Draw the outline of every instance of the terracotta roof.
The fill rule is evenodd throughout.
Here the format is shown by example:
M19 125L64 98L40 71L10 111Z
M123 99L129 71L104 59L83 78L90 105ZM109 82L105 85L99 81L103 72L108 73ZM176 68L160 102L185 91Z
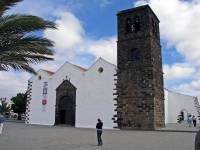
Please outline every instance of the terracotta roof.
M41 70L47 72L49 75L53 75L55 73L48 70L41 69Z
M72 65L76 67L83 72L87 71L88 70L84 68L73 64Z

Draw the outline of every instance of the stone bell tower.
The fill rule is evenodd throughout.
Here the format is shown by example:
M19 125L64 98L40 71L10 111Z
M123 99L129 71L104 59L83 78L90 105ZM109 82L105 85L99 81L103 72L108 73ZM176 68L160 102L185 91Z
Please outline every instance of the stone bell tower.
M115 99L117 102L117 116L116 114L117 119L118 127L122 129L153 129L161 127L164 127L164 98L163 79L162 62L160 41L159 28L159 21L157 17L152 10L148 5L144 5L136 8L120 11L117 15L118 19L118 27L117 60L118 60L117 64L118 68L116 76L117 76L116 93L117 97Z

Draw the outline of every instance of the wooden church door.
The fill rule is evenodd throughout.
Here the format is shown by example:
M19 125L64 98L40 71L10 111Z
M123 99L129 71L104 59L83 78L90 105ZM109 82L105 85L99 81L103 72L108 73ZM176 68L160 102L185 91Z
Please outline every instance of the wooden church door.
M61 83L61 84L56 90L56 109L55 120L55 124L64 124L68 125L75 126L75 121L76 103L76 88L67 80L66 80Z

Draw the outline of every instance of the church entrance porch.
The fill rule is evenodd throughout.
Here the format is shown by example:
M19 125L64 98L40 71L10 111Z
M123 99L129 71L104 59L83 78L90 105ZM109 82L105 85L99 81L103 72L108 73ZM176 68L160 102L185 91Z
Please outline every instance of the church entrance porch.
M182 109L179 113L178 117L177 121L178 119L178 123L180 123L184 121L185 122L187 122L189 114L190 115L191 115L186 109Z
M75 126L75 120L76 102L76 88L70 81L66 80L60 84L56 90L56 108L55 121L55 125L57 125L61 124L66 125Z

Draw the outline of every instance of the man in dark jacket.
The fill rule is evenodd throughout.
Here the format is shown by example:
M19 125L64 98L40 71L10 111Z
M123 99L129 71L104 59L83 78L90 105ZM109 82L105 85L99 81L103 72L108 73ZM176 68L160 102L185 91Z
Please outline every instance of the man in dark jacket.
M101 136L103 131L102 128L103 130L103 122L101 121L102 120L98 118L97 121L98 121L96 125L97 133L98 146L99 146L103 145Z

